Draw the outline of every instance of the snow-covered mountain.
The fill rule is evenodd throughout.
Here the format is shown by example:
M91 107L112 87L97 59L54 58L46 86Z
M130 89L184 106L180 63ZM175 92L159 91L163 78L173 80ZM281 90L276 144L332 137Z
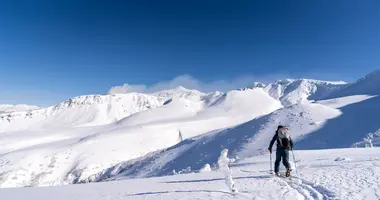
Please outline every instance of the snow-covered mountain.
M179 86L173 89L159 91L151 94L153 96L157 97L160 101L164 102L170 99L175 98L183 98L188 99L194 101L200 101L206 94L199 91L195 90L188 89L181 86Z
M143 94L130 93L128 94L102 95L91 95L75 97L56 105L47 108L37 109L29 111L22 111L16 112L0 113L0 132L5 132L27 130L43 130L57 128L108 124L119 120L134 113L160 106L161 104L157 97Z
M280 103L271 97L261 89L244 91L232 91L225 94L216 93L207 95L201 100L190 100L186 98L175 97L160 107L139 112L105 126L72 127L49 129L34 131L21 131L0 135L0 141L7 145L0 146L0 153L6 153L2 158L5 164L0 170L2 177L0 183L2 187L33 185L42 185L63 184L80 182L93 181L96 175L121 162L138 158L155 151L175 145L183 139L194 137L209 132L239 124L258 116L267 114L282 107ZM82 96L83 103L66 102L54 107L57 111L69 112L68 107L77 110L77 106L90 105L83 109L90 110L94 103ZM103 98L97 97L97 102L104 102ZM136 94L124 94L130 96ZM19 141L21 137L25 141Z
M37 106L35 106L23 104L12 105L8 104L0 104L0 113L16 112L23 111L27 111L39 109L39 107Z
M148 94L133 93L101 95L91 95L76 97L51 107L27 111L0 113L0 187L7 187L57 185L129 178L169 175L174 172L199 170L208 162L212 167L223 148L230 148L230 154L242 159L264 153L276 128L280 123L289 126L297 148L309 149L343 148L357 145L364 146L368 141L369 133L374 133L380 128L376 117L379 112L378 84L372 84L379 80L376 72L352 84L304 79L285 79L266 85L257 82L247 89L229 91L225 93L220 92L206 93L181 87ZM372 145L377 146L376 140Z
M272 97L281 101L284 106L294 105L306 99L311 100L318 100L323 99L340 90L344 87L347 83L340 81L336 82L315 80L309 79L287 79L283 80L279 80L264 87L264 85L256 83L252 87L263 87L265 91L269 93Z

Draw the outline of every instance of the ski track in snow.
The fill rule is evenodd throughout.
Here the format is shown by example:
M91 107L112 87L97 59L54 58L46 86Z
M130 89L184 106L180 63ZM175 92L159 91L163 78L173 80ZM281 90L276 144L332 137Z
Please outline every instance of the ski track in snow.
M289 180L286 178L278 178L280 183L284 183L291 188L295 190L301 195L302 195L304 199L311 200L331 200L336 199L334 192L330 191L326 189L321 186L316 186L307 180L295 177L293 177ZM285 188L284 194L288 192Z
M375 195L380 199L380 193L379 189L380 185L379 173L380 169L379 163L371 161L364 163L356 163L354 167L346 167L342 166L339 171L330 172L322 170L316 169L313 175L315 180L319 182L325 182L328 187L341 188L340 192L342 196L350 196L354 199L358 196L357 191L372 190ZM324 174L324 176L320 176L320 174Z

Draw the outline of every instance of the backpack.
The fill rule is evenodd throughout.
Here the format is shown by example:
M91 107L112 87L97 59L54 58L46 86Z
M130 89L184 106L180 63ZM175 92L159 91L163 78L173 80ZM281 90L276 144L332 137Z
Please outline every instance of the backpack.
M283 128L277 131L278 136L281 147L285 148L289 147L290 141L290 135L287 129Z

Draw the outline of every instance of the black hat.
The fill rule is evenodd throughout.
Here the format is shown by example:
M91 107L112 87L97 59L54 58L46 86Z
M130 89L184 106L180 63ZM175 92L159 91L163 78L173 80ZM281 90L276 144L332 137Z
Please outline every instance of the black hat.
M284 126L280 125L279 124L278 129L284 128Z

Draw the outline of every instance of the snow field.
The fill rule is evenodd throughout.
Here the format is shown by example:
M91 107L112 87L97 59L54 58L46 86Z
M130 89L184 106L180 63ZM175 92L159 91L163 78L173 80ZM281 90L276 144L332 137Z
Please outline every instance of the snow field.
M248 158L236 163L231 164L232 177L239 192L235 194L229 191L222 172L216 170L209 172L185 174L152 178L134 179L97 183L64 186L31 188L12 188L0 190L0 196L9 200L33 199L44 200L49 200L53 197L66 200L79 200L90 199L94 200L113 199L125 200L154 199L269 199L277 200L284 199L312 199L323 200L327 199L352 200L376 200L380 194L379 186L380 174L380 148L355 148L351 149L343 149L296 151L297 168L300 174L300 179L295 178L289 179L275 177L269 174L269 154ZM351 158L351 161L339 162L334 160L340 156Z

